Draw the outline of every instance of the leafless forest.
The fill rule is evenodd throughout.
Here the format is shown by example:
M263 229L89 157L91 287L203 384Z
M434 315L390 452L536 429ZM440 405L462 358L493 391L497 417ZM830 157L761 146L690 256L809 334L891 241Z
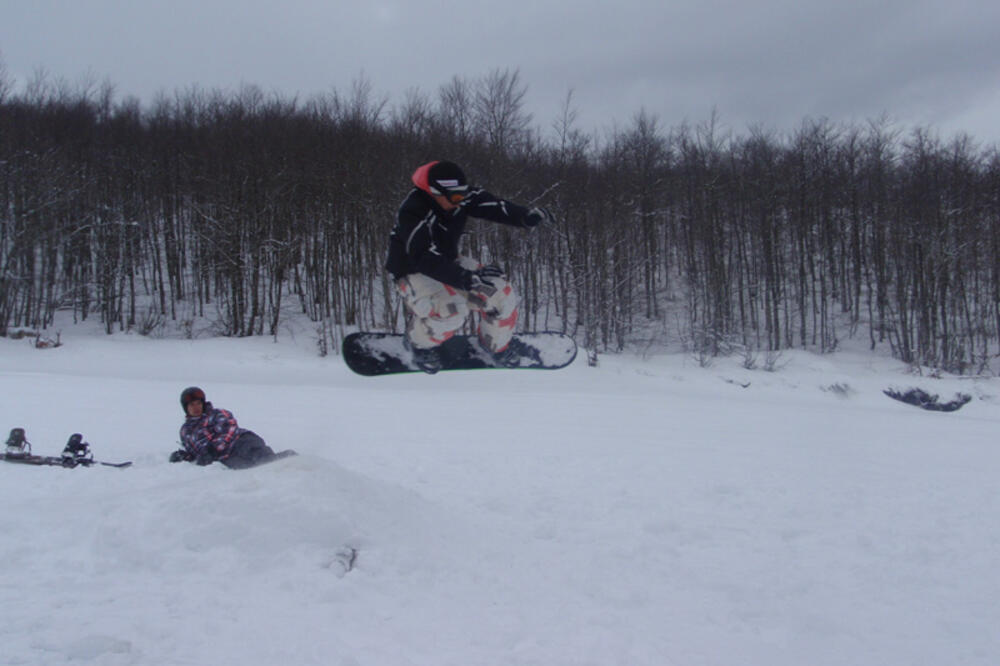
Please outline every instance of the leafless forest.
M117 99L112 86L51 84L42 75L17 90L0 67L0 335L15 327L47 328L58 311L102 322L106 329L152 333L165 326L210 321L217 335L276 335L285 317L307 315L331 344L349 327L402 330L402 309L382 266L390 230L414 167L433 158L460 162L474 181L506 199L550 207L557 223L528 233L488 224L470 224L469 253L504 265L523 293L521 328L567 330L588 348L602 350L682 344L698 355L771 353L794 347L830 352L849 337L889 346L899 359L956 372L982 372L1000 348L1000 153L966 136L942 139L931 129L898 130L886 119L848 126L810 119L788 135L762 129L722 130L712 117L699 124L665 127L654 114L638 110L629 123L591 136L577 128L571 95L560 118L539 123L524 108L526 89L516 72L498 70L473 81L456 77L432 94L414 90L392 105L367 81L308 99L289 99L248 86L229 92L187 89L142 104L134 98Z

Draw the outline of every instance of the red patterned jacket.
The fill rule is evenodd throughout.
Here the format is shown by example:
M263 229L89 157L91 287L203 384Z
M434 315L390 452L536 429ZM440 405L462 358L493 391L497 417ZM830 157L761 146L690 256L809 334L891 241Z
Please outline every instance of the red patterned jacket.
M195 458L211 447L214 459L225 459L230 453L233 443L248 430L239 427L233 414L228 410L214 408L211 402L205 402L203 415L196 417L188 417L180 429L180 437L182 446Z

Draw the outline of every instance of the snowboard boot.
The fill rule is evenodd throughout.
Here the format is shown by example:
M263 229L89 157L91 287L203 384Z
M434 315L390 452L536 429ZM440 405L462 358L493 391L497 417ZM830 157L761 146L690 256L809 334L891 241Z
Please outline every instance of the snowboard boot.
M521 354L516 348L513 339L503 350L490 354L493 364L498 367L516 367L520 364Z
M438 347L424 348L415 347L407 335L404 339L404 347L411 352L415 366L427 374L434 374L442 369L442 362Z

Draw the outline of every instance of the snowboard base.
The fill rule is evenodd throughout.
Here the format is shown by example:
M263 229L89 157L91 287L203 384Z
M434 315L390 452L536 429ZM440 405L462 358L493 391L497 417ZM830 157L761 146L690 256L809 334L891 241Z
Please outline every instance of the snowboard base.
M438 349L442 363L441 371L485 369L558 369L568 366L575 358L577 351L576 342L569 336L554 332L516 333L510 344L516 353L514 365L496 366L491 356L480 347L476 336L454 336L442 344ZM370 332L356 332L348 335L343 341L342 351L345 362L352 371L365 376L422 372L413 362L413 355L404 345L404 334Z

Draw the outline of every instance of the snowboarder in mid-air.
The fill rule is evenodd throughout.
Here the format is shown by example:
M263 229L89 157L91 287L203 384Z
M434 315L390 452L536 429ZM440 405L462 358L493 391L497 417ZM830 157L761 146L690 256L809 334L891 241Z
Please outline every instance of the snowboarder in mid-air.
M412 351L414 362L424 372L435 373L443 367L438 347L454 335L473 311L480 314L478 337L480 344L496 365L505 366L518 362L510 345L518 317L518 297L502 269L495 265L484 265L473 259L459 254L458 244L468 218L473 217L522 228L531 228L552 218L547 210L539 207L528 208L497 197L483 189L470 186L462 169L451 161L433 161L418 168L412 176L414 187L400 206L396 224L391 235L386 266L402 295L408 315L405 343Z
M206 398L205 392L200 387L188 387L181 393L180 400L187 421L180 427L181 448L170 455L170 462L194 462L202 466L217 461L230 468L241 469L255 466L294 453L290 451L276 454L259 435L249 430L239 427L236 419L230 411L214 407Z

